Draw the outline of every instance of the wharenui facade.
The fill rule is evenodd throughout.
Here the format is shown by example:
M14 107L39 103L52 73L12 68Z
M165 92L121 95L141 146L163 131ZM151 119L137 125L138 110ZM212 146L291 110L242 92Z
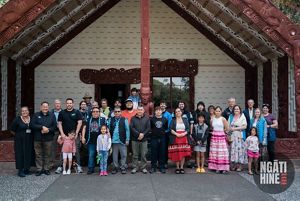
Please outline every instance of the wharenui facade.
M9 128L13 119L19 112L21 105L29 106L31 113L38 111L41 101L53 102L56 98L63 100L69 97L74 98L76 105L81 101L84 94L88 93L97 101L105 97L110 103L117 98L126 99L132 87L140 88L142 97L149 103L165 99L173 110L178 99L182 99L187 103L190 110L194 110L198 101L203 101L207 105L219 105L225 109L228 97L235 97L237 104L244 108L248 99L254 99L256 107L261 107L263 103L269 103L279 122L278 137L275 150L290 157L300 158L300 26L292 21L268 0L95 0L9 0L0 10L0 23L1 95L1 140L0 155L10 161L8 141L2 138Z

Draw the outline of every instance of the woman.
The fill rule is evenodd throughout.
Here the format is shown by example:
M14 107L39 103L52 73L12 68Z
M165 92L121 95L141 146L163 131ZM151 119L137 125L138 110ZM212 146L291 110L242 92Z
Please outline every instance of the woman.
M29 109L25 106L21 108L21 116L16 117L13 122L11 128L11 132L13 133L14 137L15 156L16 164L16 169L18 169L18 176L20 177L24 177L29 174L29 170L31 165L33 140L30 123Z
M207 124L209 127L209 134L207 138L207 146L206 157L207 161L206 159L205 164L206 168L208 166L208 162L210 150L210 145L212 134L211 119L213 119L215 116L215 107L212 105L211 104L208 108L208 115L209 121L206 122L209 124Z
M275 148L276 134L276 130L278 127L278 122L275 116L276 115L274 115L270 113L269 112L270 107L269 104L263 104L263 115L267 123L267 132L268 130L267 137L267 148L269 156L269 160L273 162L275 158Z
M235 170L239 172L242 171L242 164L246 164L248 162L247 159L246 151L244 142L246 139L246 134L247 122L245 117L241 109L237 104L233 108L233 112L234 113L229 116L229 131L231 139L231 155L230 159L233 164L232 165L232 170Z
M208 168L212 170L216 170L216 173L227 173L229 170L229 154L226 141L226 136L225 131L229 130L228 129L228 124L227 120L223 117L221 115L222 111L221 107L217 106L215 109L215 117L211 119L212 135L210 145L209 161Z
M255 118L251 119L249 129L250 127L250 129L254 127L257 128L257 135L259 140L259 144L264 146L267 145L267 123L261 112L262 111L258 108L256 108L254 112L254 117Z
M172 120L171 125L171 132L169 144L168 153L169 159L170 159L176 163L176 169L175 173L178 174L184 174L185 172L183 168L185 161L185 157L187 157L191 156L190 136L189 127L189 123L187 119L188 118L182 118L182 112L180 108L176 108L175 111L175 118Z
M206 111L204 102L200 101L197 104L197 109L194 111L193 116L194 122L197 122L199 114L205 114L205 123L208 125L210 125L210 116L208 112Z

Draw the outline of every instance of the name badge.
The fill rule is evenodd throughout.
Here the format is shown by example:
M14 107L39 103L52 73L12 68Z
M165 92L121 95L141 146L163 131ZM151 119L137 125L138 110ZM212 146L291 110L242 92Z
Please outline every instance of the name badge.
M29 134L31 133L31 129L26 129L26 133Z

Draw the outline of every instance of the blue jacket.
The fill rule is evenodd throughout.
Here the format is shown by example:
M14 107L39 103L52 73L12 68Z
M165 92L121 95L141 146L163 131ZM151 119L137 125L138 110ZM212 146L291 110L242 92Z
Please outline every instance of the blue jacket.
M170 132L170 128L172 120L172 115L167 111L166 111L162 113L162 116L166 118L168 121L168 130L167 128L166 132Z
M265 119L266 118L260 117L256 125L257 131L259 142L260 143L263 145L267 145L267 123ZM250 122L250 127L249 131L253 126L254 120L253 118Z

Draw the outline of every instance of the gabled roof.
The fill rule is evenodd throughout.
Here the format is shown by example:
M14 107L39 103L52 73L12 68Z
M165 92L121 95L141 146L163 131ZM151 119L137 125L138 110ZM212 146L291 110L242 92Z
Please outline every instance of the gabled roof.
M187 15L205 31L207 37L211 40L217 41L219 47L227 54L226 49L230 50L232 58L237 61L242 60L250 66L255 66L270 59L283 56L285 53L292 57L300 57L300 27L289 20L286 16L267 0L248 1L243 0L161 0L180 14L184 13ZM95 20L121 0L25 0L11 0L0 9L0 53L20 62L26 65L32 64L37 65L43 61L74 37ZM213 35L214 39L210 36L206 33Z

